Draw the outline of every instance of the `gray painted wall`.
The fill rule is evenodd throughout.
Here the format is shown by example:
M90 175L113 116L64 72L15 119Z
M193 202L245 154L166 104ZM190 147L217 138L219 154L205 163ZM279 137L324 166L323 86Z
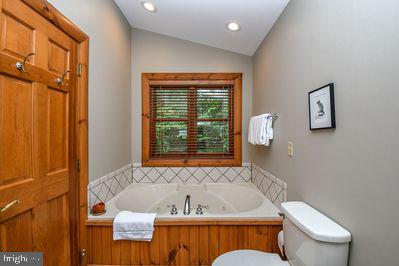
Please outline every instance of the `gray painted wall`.
M307 202L344 226L353 234L350 265L365 266L398 265L399 221L399 165L397 152L399 148L397 141L399 134L399 74L399 2L392 0L336 0L332 1L318 0L296 0L290 2L287 8L253 57L253 115L265 112L279 112L279 118L275 124L275 140L270 147L256 147L252 149L254 162L288 183L288 200L299 200ZM311 132L308 128L308 110L307 93L330 82L335 82L337 129ZM287 141L294 141L294 158L287 157Z
M243 128L246 129L252 110L252 61L251 57L203 45L197 44L187 41L141 30L133 29L132 42L133 62L133 109L132 113L133 119L133 162L141 163L141 73L146 72L243 72ZM243 162L249 162L250 160L248 153L247 134L246 130L243 130Z
M122 167L131 162L131 144L132 140L131 127L131 28L114 1L106 0L48 0L53 5L90 36L89 74L89 175L91 181Z

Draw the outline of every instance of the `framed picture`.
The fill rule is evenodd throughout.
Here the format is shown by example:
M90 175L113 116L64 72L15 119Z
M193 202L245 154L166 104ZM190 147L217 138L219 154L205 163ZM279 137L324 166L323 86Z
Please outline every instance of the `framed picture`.
M334 85L335 84L331 83L312 91L308 93L309 107L309 122L310 130L336 128L335 117L334 90Z

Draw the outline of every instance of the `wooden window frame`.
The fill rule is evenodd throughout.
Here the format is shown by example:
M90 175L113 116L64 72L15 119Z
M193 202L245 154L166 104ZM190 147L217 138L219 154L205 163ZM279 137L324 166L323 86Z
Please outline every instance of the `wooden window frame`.
M142 166L149 167L173 167L216 166L242 166L242 73L142 73L141 79L142 83ZM230 84L234 85L234 157L225 159L219 158L170 158L150 158L150 132L151 128L150 117L150 90L151 86L168 85L205 85L203 84L212 85Z

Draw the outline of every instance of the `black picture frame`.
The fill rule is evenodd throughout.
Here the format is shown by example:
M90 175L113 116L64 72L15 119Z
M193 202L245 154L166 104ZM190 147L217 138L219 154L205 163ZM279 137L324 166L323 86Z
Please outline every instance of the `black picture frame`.
M334 89L334 83L330 83L308 93L308 98L309 120L309 129L312 130L328 129L332 129L336 128L335 104ZM312 114L312 110L315 110L315 100L317 100L316 103L318 111L316 116L320 116L322 121L317 123L314 121L317 121L318 117L316 119ZM323 105L330 105L325 111ZM323 97L323 100L319 100L315 97ZM324 101L324 104L320 101ZM317 96L318 94L321 96Z

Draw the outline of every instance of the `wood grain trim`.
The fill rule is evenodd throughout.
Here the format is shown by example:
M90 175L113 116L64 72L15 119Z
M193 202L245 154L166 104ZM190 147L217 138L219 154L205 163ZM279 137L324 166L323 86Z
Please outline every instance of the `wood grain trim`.
M3 12L3 0L0 0L0 11ZM2 36L2 31L1 33L2 29L2 24L1 26L2 22L2 19L0 19L0 36Z
M3 69L5 71L2 74L15 76L23 80L30 81L34 81L45 84L50 87L65 92L69 92L69 86L67 80L64 85L58 85L55 81L59 76L47 71L43 75L44 71L42 69L34 65L26 64L25 69L26 67L26 72L22 72L18 70L15 65L19 61L0 52L0 69Z
M210 167L215 166L226 167L230 166L233 167L241 167L243 162L232 159L152 159L147 161L143 161L142 164L143 167L199 167Z
M219 219L205 218L200 220L196 219L178 220L173 220L158 218L156 218L154 226L181 226L185 225L189 226L198 225L282 225L282 218L271 218L255 219L251 218L245 219L239 218L241 219ZM95 220L97 219L89 219L86 223L87 226L113 226L113 219Z
M151 131L150 124L150 87L148 75L144 74L143 73L141 78L142 86L142 162L145 163L149 161L150 155L150 129Z
M69 251L67 255L70 264L77 264L79 261L79 255L78 251L79 247L79 207L78 203L79 195L79 191L78 187L79 183L78 172L76 171L77 151L78 146L77 143L78 136L77 132L77 117L78 109L77 105L78 97L78 77L75 75L70 75L69 83L74 85L69 92L68 101L69 106L68 109L69 114L68 133L69 142L68 145L68 176L65 180L68 187L68 196L64 198L67 200L65 208L65 217L69 218L68 230L69 238ZM69 52L73 59L69 61L74 62L70 67L72 72L76 73L76 65L78 61L78 46L76 42L72 47L71 51ZM55 177L47 176L52 179Z
M176 167L186 167L231 166L242 166L242 73L142 73L141 77L142 83L142 166L147 167L163 167L167 166ZM204 159L200 158L188 159L151 159L150 154L150 85L164 85L166 84L170 86L174 84L181 85L188 85L203 84L210 81L215 85L226 84L234 84L234 159L208 158Z
M150 80L149 83L150 86L183 86L202 85L234 85L234 80Z
M193 80L233 80L242 75L241 73L142 73L142 78L143 76L145 77L149 80L153 81L158 80L163 80L161 81L169 80L173 81L180 80L186 81Z
M234 160L236 165L241 163L242 161L242 74L239 74L234 80L234 135Z
M239 249L249 249L272 253L276 253L280 255L279 251L277 238L278 232L282 230L282 225L192 225L188 226L156 226L154 232L153 238L151 242L128 241L116 241L112 240L112 227L88 227L88 235L90 236L88 247L87 259L90 264L97 265L207 265L211 265L217 257L227 252Z
M77 203L79 207L78 241L80 250L85 249L87 250L87 244L86 225L88 209L87 208L87 190L89 177L88 174L88 79L89 71L88 67L89 61L89 39L87 39L79 44L78 55L79 62L82 64L82 74L77 80L77 122L77 157L80 162L80 170L78 173L78 182L79 196L77 200ZM86 256L81 259L81 265L87 265Z
M50 22L70 36L79 43L83 43L89 37L73 23L66 17L49 3L45 0L21 0Z

